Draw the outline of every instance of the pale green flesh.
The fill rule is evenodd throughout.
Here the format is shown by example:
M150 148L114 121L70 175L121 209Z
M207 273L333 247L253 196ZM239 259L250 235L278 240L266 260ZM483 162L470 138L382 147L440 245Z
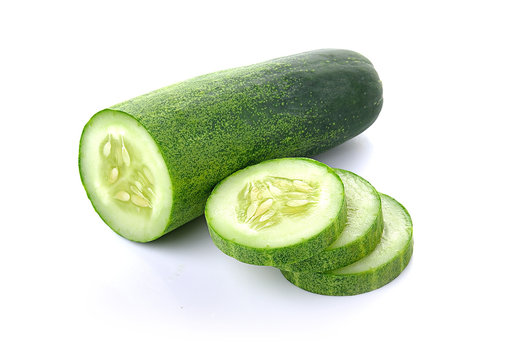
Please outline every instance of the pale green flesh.
M172 193L168 171L158 148L148 133L131 117L122 113L102 112L91 119L82 136L80 151L80 169L82 180L94 207L105 222L118 233L127 238L137 241L148 241L161 235L167 225L172 201Z
M379 195L375 190L368 182L354 174L344 171L336 171L343 182L345 189L347 209L347 217L346 224L341 235L325 250L343 247L365 235L374 224L381 210L381 201Z
M267 248L287 246L304 241L318 234L335 220L343 204L344 189L341 181L327 167L318 165L312 162L296 158L269 161L246 168L231 176L218 185L209 199L206 214L210 225L221 237L250 247Z
M360 260L348 266L333 270L330 273L338 275L363 273L379 267L391 261L400 254L403 249L407 246L411 238L412 226L409 216L399 203L387 196L381 196L381 200L384 223L383 233L380 242L372 253Z

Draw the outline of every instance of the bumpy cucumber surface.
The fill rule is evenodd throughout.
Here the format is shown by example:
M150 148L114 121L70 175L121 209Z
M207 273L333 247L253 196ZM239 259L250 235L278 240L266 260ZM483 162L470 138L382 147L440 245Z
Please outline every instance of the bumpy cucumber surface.
M355 174L346 170L334 169L343 182L345 190L347 209L347 215L343 231L335 241L322 251L308 259L283 267L284 270L295 272L309 271L322 272L339 268L352 263L364 257L373 251L379 242L383 231L383 218L381 208L381 202L379 194L369 182Z
M267 159L295 156L309 156L333 147L359 134L371 125L379 114L382 104L382 85L370 61L360 54L346 50L325 49L284 57L253 65L218 72L191 79L124 102L95 114L85 127L80 142L79 166L83 184L94 207L104 221L119 234L136 241L150 241L202 214L206 200L212 189L220 180L240 169ZM152 179L145 179L147 170Z
M296 272L282 271L285 278L295 285L305 290L315 293L327 295L354 295L374 290L387 284L399 275L409 262L413 251L412 224L410 216L405 208L395 200L387 195L381 194L381 199L384 222L383 234L380 242L372 253L358 261L345 267L326 272Z
M240 261L251 264L280 266L307 258L320 251L330 244L343 229L346 216L346 204L343 185L338 175L329 167L314 160L303 158L285 158L267 161L248 167L233 174L218 184L212 192L206 204L205 214L210 234L216 246L226 254Z

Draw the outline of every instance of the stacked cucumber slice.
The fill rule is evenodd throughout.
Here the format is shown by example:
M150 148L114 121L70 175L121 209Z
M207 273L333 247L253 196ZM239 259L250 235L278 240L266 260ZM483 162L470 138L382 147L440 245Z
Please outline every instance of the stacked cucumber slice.
M393 198L377 192L370 183L353 173L342 169L332 169L317 161L305 158L284 158L264 162L248 167L229 176L216 186L207 201L205 214L211 237L218 248L226 254L245 263L274 266L280 269L285 278L298 287L311 292L327 295L354 295L370 291L383 286L399 275L408 263L413 251L412 226L411 218L405 208Z
M217 185L207 201L205 214L211 236L215 244L226 254L246 263L280 267L306 259L316 254L333 242L343 229L347 211L344 187L337 174L327 166L314 160L302 158L270 160L248 167L233 174Z

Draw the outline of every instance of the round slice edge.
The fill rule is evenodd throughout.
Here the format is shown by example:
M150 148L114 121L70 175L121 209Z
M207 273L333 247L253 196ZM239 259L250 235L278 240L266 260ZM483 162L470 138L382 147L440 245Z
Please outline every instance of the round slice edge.
M163 235L168 224L172 205L172 190L170 178L167 168L158 146L146 130L132 117L122 112L112 111L102 111L93 116L85 127L80 141L79 160L80 177L92 205L105 223L117 233L128 239L140 242L151 241Z
M285 278L295 285L310 292L325 295L356 295L377 289L387 284L397 277L408 264L413 252L413 234L411 218L408 212L399 202L387 195L381 194L384 228L381 240L372 253L356 262L347 266L327 272L299 272L281 271Z

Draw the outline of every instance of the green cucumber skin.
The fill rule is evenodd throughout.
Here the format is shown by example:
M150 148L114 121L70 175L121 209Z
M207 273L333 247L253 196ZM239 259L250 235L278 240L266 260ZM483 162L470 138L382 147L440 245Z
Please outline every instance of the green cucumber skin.
M360 238L344 246L332 249L327 248L308 259L281 267L281 270L293 272L324 272L346 266L361 259L373 251L379 242L383 231L384 221L380 210L379 215L370 229ZM336 169L336 171L350 172L348 170ZM350 173L356 176L356 174Z
M402 208L410 219L410 236L407 244L396 256L393 260L387 263L363 273L349 274L340 275L329 272L294 272L281 270L284 277L289 281L301 289L314 293L324 295L339 296L356 295L372 291L384 286L397 277L405 269L409 262L413 253L413 234L411 228L411 217L405 208L399 203ZM380 194L390 198L388 195Z
M373 251L379 242L383 229L383 220L381 215L364 236L353 242L342 247L331 249L326 249L308 259L292 264L286 265L280 269L292 272L323 272L349 265L361 259Z
M280 267L306 259L321 251L333 242L343 230L347 215L346 200L343 195L343 201L337 215L332 223L315 236L305 241L290 246L277 248L257 248L234 242L233 239L227 239L219 235L212 227L207 212L205 215L210 235L215 245L225 254L239 261L250 264L257 265ZM327 167L326 165L311 159L299 158L300 159L312 162L322 166ZM329 171L341 180L333 170L329 168ZM215 188L219 189L219 183ZM209 199L213 196L211 194Z
M375 121L382 107L382 85L372 63L360 54L347 50L325 49L284 57L253 65L208 74L178 83L129 100L102 111L120 111L132 116L146 129L158 145L170 174L173 192L173 204L169 221L164 234L203 214L205 202L213 187L222 179L241 168L272 158L314 155L337 145L361 133Z

